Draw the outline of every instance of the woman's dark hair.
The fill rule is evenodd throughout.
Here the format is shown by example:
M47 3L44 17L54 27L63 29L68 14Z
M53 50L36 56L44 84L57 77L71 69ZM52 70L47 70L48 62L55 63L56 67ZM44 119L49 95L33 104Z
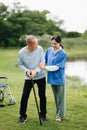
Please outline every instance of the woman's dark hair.
M51 39L51 41L54 40L58 43L60 43L60 45L63 49L64 48L61 42L61 37L59 36L53 36Z

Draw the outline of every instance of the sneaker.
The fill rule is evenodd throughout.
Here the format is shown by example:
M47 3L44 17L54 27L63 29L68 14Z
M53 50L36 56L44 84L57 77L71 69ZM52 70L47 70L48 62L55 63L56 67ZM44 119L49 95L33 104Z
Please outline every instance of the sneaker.
M46 115L42 115L40 111L39 116L40 114L40 119L43 121L47 121Z
M25 123L27 120L27 116L23 117L20 117L19 121L17 122L20 124L25 124Z
M46 116L41 116L41 120L43 121L47 121L47 120Z

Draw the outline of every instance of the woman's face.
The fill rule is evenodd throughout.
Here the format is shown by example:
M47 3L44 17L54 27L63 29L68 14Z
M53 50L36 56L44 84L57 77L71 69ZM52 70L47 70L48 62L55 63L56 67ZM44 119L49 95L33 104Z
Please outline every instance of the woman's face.
M27 45L27 49L30 51L32 51L36 49L38 45L38 40L37 39L33 39L32 41L33 42Z
M56 42L55 39L51 41L51 44L54 50L55 51L59 49L60 47L60 43Z

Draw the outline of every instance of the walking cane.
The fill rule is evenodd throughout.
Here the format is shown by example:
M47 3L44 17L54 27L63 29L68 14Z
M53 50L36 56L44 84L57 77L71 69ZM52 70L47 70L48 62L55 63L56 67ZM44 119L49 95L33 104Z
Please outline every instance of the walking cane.
M35 99L37 109L39 120L41 126L42 124L42 122L40 116L39 108L37 100L36 93L35 91L33 79L31 78L33 90Z

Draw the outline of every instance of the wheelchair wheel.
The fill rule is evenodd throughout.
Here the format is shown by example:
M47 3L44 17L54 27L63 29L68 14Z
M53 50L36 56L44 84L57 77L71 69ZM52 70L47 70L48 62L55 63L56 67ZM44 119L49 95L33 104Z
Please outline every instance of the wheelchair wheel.
M0 91L0 101L3 101L4 99L4 93L1 89Z

